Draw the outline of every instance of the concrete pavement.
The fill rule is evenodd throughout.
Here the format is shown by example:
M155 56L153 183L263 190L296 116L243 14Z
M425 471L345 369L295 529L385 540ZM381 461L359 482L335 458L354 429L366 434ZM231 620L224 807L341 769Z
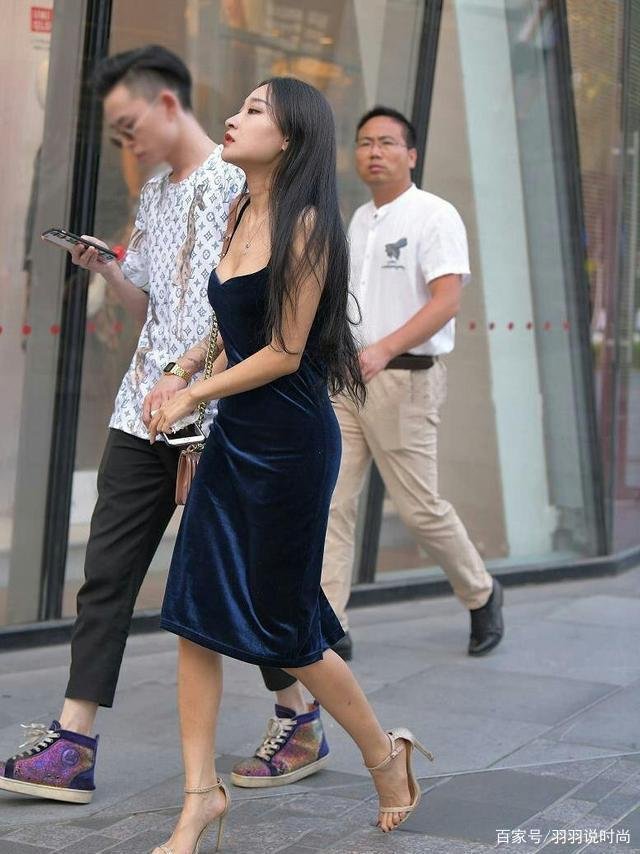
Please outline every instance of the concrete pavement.
M640 852L640 568L621 577L505 589L507 636L495 653L476 661L465 654L469 618L452 597L360 609L352 612L356 673L385 726L408 725L436 755L435 765L416 759L424 796L419 812L398 831L385 837L372 826L376 800L355 746L326 714L325 725L332 752L330 768L299 784L269 791L232 789L233 804L223 847L224 853L261 854L268 852L355 854L458 854L580 852L612 854ZM72 806L0 794L0 854L99 854L136 854L149 851L168 836L180 803L182 786L175 700L175 637L162 633L130 639L115 708L99 715L100 746L96 795L91 806ZM50 648L0 654L0 755L11 755L20 739L19 721L49 721L57 713L66 677L68 649ZM256 668L229 659L225 663L225 690L218 743L221 771L226 772L237 757L252 753L273 710ZM212 836L200 854L213 851Z

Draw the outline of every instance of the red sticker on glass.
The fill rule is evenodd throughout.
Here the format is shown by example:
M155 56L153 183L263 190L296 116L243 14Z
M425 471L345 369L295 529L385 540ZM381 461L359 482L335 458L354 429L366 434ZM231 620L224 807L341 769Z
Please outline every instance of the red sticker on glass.
M52 29L53 15L53 9L44 7L32 6L30 12L31 32L40 33L51 33Z

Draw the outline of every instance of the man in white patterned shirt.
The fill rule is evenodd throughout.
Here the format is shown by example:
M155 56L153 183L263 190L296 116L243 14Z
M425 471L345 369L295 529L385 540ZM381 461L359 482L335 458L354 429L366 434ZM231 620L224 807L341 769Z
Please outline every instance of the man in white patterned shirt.
M102 263L93 248L76 247L71 256L76 265L101 274L127 309L143 324L137 348L117 394L106 446L98 474L98 498L92 519L85 563L85 581L78 595L78 614L72 639L70 677L60 718L48 729L36 726L21 752L0 765L0 788L44 798L87 804L93 796L97 738L91 737L98 707L112 704L136 597L157 547L175 510L175 482L179 451L160 441L151 446L144 421L145 409L156 408L187 383L203 362L200 342L207 340L211 325L211 311L207 298L208 277L219 259L230 203L244 185L244 173L221 159L221 147L211 140L191 112L191 76L183 62L166 48L149 46L104 59L96 73L96 91L104 100L104 112L114 144L126 147L149 170L166 163L170 168L145 183L131 240L123 263ZM177 358L188 352L195 358L191 361ZM209 410L205 430L213 415Z

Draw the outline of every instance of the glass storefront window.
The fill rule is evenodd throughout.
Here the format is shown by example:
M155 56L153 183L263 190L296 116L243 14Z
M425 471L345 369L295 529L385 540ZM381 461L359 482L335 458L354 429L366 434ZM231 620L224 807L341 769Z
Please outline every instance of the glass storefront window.
M0 214L0 356L4 369L0 378L3 402L0 414L1 451L0 460L0 625L38 620L41 585L41 546L46 520L46 478L50 462L50 448L60 330L60 308L65 286L65 254L39 240L42 229L67 222L72 173L83 22L81 14L66 15L61 4L46 0L34 4L23 0L12 0L4 5L0 42L0 73L3 83L0 104L0 183L4 198ZM65 80L65 86L54 86L54 80Z
M616 313L618 383L613 421L615 472L613 480L613 548L620 551L637 545L640 540L640 396L640 9L637 4L629 4L624 56L622 120L623 131L620 152L622 167L619 236L619 277Z
M423 4L415 0L242 0L141 0L135 3L117 0L113 4L110 49L113 53L152 41L165 45L185 58L194 77L194 108L199 119L217 141L222 138L225 118L236 111L247 93L263 79L275 75L293 75L313 84L325 92L335 111L338 139L338 160L341 200L345 218L367 197L351 163L356 118L374 103L384 102L406 112L411 112ZM105 438L112 402L135 345L137 330L105 288L100 277L93 278L89 287L83 381L63 613L75 614L75 593L81 581L88 525L95 498L96 472ZM95 234L115 244L125 245L134 218L139 190L146 177L125 153L112 150L105 139L102 150ZM177 513L160 547L137 602L138 610L159 606L178 522Z
M3 438L0 468L0 625L8 620L6 613L22 394L27 348L29 344L29 330L33 229L44 121L52 20L52 3L42 3L42 15L32 17L32 3L11 2L0 33L0 64L4 95L0 102L0 147L5 154L0 160L0 185L3 189L3 202L0 212L0 298L2 302L0 349L3 364L12 366L10 371L3 371L1 382L4 405L0 414L0 432ZM11 139L21 139L21 145L17 147L11 144Z
M628 4L629 16L624 34L625 5L608 0L597 4L583 4L576 0L569 0L568 5L577 124L580 142L580 163L592 308L592 335L602 452L604 466L611 545L616 551L638 545L640 526L640 447L638 440L640 381L640 322L638 288L638 169L639 89L637 56L640 20L636 5Z
M111 7L110 53L157 41L184 56L193 73L195 113L216 140L222 137L224 120L258 81L275 74L292 74L325 91L336 113L340 191L345 221L368 196L353 167L353 132L357 117L376 102L412 114L416 84L428 100L429 34L421 28L442 7L432 99L422 186L454 202L468 226L473 278L465 292L455 352L447 359L450 397L442 413L439 456L441 493L455 505L482 555L492 567L559 565L604 552L605 517L609 552L640 546L640 354L640 195L640 15L636 4L610 0L589 4L575 0L433 0L145 0L90 4L66 0L12 0L6 3L0 46L3 93L0 102L0 183L4 192L0 226L0 355L3 359L0 472L0 625L32 622L57 615L64 546L48 564L60 520L50 525L58 487L67 478L55 413L75 413L78 378L64 368L80 354L65 325L85 280L67 268L66 255L37 239L43 228L70 225L76 208L78 154L92 142L90 108L81 89L87 50L102 52L104 27ZM81 399L76 441L63 614L73 616L96 489L96 474L115 394L139 332L98 276L88 282ZM124 249L146 176L134 161L102 142L93 232ZM399 580L431 565L386 498L377 561L378 578ZM176 512L138 600L138 609L158 607L179 518ZM370 577L374 537L360 524L364 559ZM84 175L90 190L82 216L90 217L94 183ZM571 140L574 109L577 140ZM596 419L601 447L594 440Z
M447 358L449 394L440 429L441 493L454 503L481 555L493 566L567 560L596 553L598 543L592 493L594 448L587 442L584 418L590 404L581 356L585 331L580 326L577 302L581 297L572 264L571 214L567 206L567 188L572 180L560 137L563 118L560 87L559 32L555 3L455 0L444 2L423 182L424 188L448 199L459 209L468 229L473 277L465 292L454 354ZM378 571L429 566L429 558L419 550L386 499Z

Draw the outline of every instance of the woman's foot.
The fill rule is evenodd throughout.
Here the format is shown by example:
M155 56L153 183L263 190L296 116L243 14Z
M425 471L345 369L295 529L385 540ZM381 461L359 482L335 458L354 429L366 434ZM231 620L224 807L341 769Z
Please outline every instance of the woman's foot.
M384 833L392 831L407 818L417 807L421 798L421 791L412 766L412 754L414 747L430 760L434 762L434 757L415 737L407 728L397 728L385 734L389 742L383 756L377 763L367 766L373 777L379 796L379 810L378 825Z
M194 854L198 841L204 838L203 830L220 818L227 810L227 798L224 791L218 785L204 793L186 793L183 808L175 828L170 839L162 845L154 849L153 854Z
M387 736L388 741L385 752L380 761L381 767L369 767L379 799L380 810L377 825L384 832L392 831L402 822L407 815L406 811L386 813L381 809L406 804L409 809L413 801L407 767L406 746L404 740L398 739L394 746L389 736ZM397 754L385 764L387 757L395 750Z

